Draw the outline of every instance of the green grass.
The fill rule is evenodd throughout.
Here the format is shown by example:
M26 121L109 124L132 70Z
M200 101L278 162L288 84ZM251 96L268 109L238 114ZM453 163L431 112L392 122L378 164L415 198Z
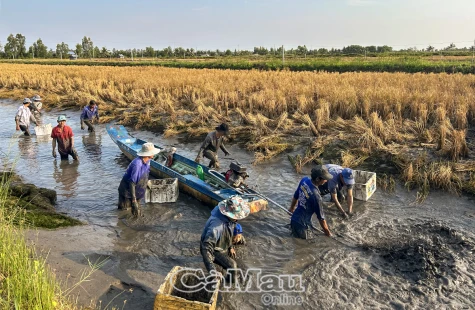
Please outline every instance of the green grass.
M50 310L57 309L72 310L80 308L70 301L69 293L76 287L88 279L92 273L102 266L105 262L99 262L95 265L91 264L80 276L80 281L64 291L61 287L55 276L47 266L44 258L37 254L34 247L29 245L25 237L26 230L31 228L33 224L38 227L54 228L81 223L78 221L56 213L46 208L46 203L41 207L23 198L12 196L12 189L19 184L15 185L18 181L11 172L0 174L0 309L33 309Z
M0 309L67 309L66 305L62 303L60 296L60 290L53 274L46 268L44 259L39 258L34 249L27 244L25 237L26 220L24 216L26 211L19 208L14 208L8 207L6 202L9 200L9 191L10 179L4 174L0 181Z
M459 57L437 58L409 56L396 56L392 57L326 57L304 58L289 58L283 64L280 58L243 58L225 57L214 59L151 59L131 61L127 60L90 59L83 59L74 61L53 59L37 60L39 59L2 60L2 62L29 64L56 65L114 66L157 66L179 68L202 69L261 70L319 71L336 72L401 72L414 73L418 72L429 73L462 73L466 74L475 73L475 66L471 63L471 59L466 57Z

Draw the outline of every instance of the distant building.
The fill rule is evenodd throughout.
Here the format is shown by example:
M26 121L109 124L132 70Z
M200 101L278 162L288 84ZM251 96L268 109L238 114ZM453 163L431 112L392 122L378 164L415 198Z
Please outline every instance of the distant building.
M124 55L123 54L119 54L118 57L118 58L123 59L124 57Z
M70 54L69 57L70 60L77 60L78 59L77 55L73 54Z

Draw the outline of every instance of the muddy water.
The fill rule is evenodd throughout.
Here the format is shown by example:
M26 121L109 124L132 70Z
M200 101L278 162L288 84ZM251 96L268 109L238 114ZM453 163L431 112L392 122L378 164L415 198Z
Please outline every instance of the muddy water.
M276 208L251 216L242 222L248 244L238 249L239 263L248 268L261 268L265 274L302 274L304 293L270 294L278 305L263 305L263 293L226 293L220 295L219 308L226 309L302 308L307 309L357 309L376 308L392 309L439 308L469 309L474 307L475 271L474 245L475 239L475 204L470 199L436 192L422 205L413 205L414 195L399 187L394 195L378 191L369 202L356 204L355 215L349 220L343 220L331 207L326 213L330 228L339 235L335 240L318 235L308 241L291 239L287 226L289 220L287 214ZM51 140L43 137L24 137L14 130L13 118L19 103L3 99L0 103L3 112L0 117L5 125L0 128L0 150L17 159L16 169L28 182L56 190L58 194L58 210L83 220L90 225L108 229L115 238L108 251L84 253L65 253L65 258L86 263L86 257L93 261L106 257L110 258L103 271L121 280L121 285L96 296L104 304L115 305L122 309L127 298L125 309L151 309L155 292L172 266L203 267L199 249L199 239L210 209L182 193L176 203L147 205L144 209L145 218L134 220L125 212L118 212L116 208L117 188L128 162L108 136L103 125L98 126L95 134L79 129L79 111L66 111L68 122L75 134L75 144L80 157L80 163L58 161L51 156ZM287 206L301 176L294 173L286 158L279 158L265 165L251 167L252 155L233 144L230 148L232 156L251 168L251 184L258 184L260 191ZM159 135L131 130L134 135L158 144L175 146L181 154L194 158L200 143L188 143L175 139L164 139ZM57 110L45 114L43 122L55 124ZM282 302L300 302L301 306L283 306ZM121 290L132 288L128 291L113 299Z

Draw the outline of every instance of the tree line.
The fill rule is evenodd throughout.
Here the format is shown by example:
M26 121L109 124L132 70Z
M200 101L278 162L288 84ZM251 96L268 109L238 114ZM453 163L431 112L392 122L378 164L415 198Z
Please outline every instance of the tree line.
M21 34L10 34L7 39L4 45L0 44L0 58L16 59L33 58L67 58L71 55L75 55L80 58L112 58L125 57L129 58L140 57L155 58L153 57L168 58L205 57L230 56L273 56L280 57L283 51L283 47L274 48L256 47L252 50L232 50L228 49L224 50L200 50L191 48L175 47L177 48L168 47L161 49L156 49L150 46L143 49L119 49L95 46L90 37L84 36L80 43L70 47L69 45L63 42L57 44L55 49L46 46L40 37L27 50L25 36ZM396 51L390 46L370 46L352 45L344 47L340 49L333 48L329 49L324 48L308 49L305 45L295 48L285 49L285 55L294 55L299 57L353 55L381 55L393 53L399 54L410 53L423 52L435 54L445 52L450 52L462 54L473 51L473 47L468 47L458 48L453 43L442 49L437 49L432 46L423 49L413 48L403 49Z

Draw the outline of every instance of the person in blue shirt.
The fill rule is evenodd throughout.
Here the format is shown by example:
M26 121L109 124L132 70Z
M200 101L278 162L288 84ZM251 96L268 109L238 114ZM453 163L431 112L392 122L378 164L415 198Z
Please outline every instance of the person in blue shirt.
M154 156L160 152L160 150L154 147L153 143L144 143L141 150L137 153L138 157L133 160L129 165L121 181L118 189L119 193L119 201L118 208L124 210L132 209L132 214L136 217L141 215L141 210L139 202L145 195L150 169L150 161Z
M311 178L306 177L301 180L297 189L294 194L289 212L292 213L291 222L291 227L292 233L296 238L307 239L309 227L313 228L311 221L312 215L315 213L326 236L332 236L324 217L322 201L318 187L319 186L325 184L327 181L332 179L332 175L323 166L319 166L311 170Z
M89 133L90 132L94 132L95 130L93 123L94 119L98 119L96 120L99 121L98 108L96 102L93 100L91 100L88 106L84 107L83 111L80 117L81 123L81 128L82 130L86 129L84 125L87 125Z
M226 271L237 268L237 262L233 259L237 256L233 245L234 233L237 225L237 221L243 219L249 215L250 211L249 205L239 196L232 196L227 199L222 201L212 210L211 215L206 224L201 237L200 250L206 269L210 272L214 272L217 276L215 264L219 265ZM231 271L227 277L231 277L232 283L236 280L234 272Z
M330 193L331 195L331 199L337 207L347 219L348 215L343 209L340 202L345 199L347 200L348 212L350 214L352 214L353 201L353 186L355 182L353 170L349 168L344 168L338 165L330 164L326 164L325 167L332 176L332 179L327 182L319 187L320 193L323 195ZM346 186L347 190L347 197L340 191Z

